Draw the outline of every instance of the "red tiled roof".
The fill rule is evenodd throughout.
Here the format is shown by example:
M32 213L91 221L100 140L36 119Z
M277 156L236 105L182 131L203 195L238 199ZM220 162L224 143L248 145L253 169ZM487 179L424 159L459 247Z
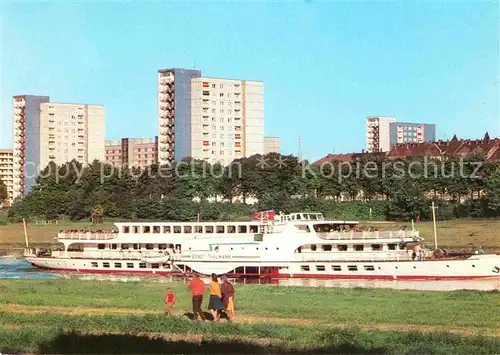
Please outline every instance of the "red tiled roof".
M466 156L478 153L485 154L486 158L491 161L495 161L498 160L496 151L500 149L500 139L468 140L458 140L454 138L449 141L444 141L440 140L435 142L415 143L400 144L393 147L387 154L387 158L398 158L412 156L447 157L455 157Z
M329 154L313 163L312 165L321 165L327 162L332 161L350 162L353 158L353 153L350 153L346 154Z
M320 165L329 161L335 161L348 162L367 155L374 156L385 156L390 159L393 159L416 156L439 157L457 157L480 153L485 155L487 161L500 161L500 138L491 139L486 134L484 139L472 140L458 140L455 135L451 140L446 141L440 140L434 142L414 143L408 143L395 145L388 153L359 153L337 154L329 154L313 163L313 165Z

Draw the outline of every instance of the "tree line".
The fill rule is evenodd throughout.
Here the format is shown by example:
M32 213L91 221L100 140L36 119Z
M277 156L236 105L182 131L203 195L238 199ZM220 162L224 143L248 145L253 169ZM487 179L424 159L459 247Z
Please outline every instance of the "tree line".
M125 168L119 169L96 161L86 167L73 160L59 167L51 163L40 173L35 185L27 196L15 202L7 215L14 221L29 218L55 219L65 217L74 220L88 219L98 206L106 218L182 220L212 220L246 218L254 211L271 209L286 212L302 210L323 212L328 218L351 219L386 219L395 220L428 219L431 215L430 205L433 200L439 207L439 219L467 217L500 217L500 164L488 162L480 155L442 160L417 157L394 160L368 154L355 161L349 162L332 161L316 167L295 157L272 153L264 156L258 155L237 160L227 167L189 158L168 166L151 165L147 169Z

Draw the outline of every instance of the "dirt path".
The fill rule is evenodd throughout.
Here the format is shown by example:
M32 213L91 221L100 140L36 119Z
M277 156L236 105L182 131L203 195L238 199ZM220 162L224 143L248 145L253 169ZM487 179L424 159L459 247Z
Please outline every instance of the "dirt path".
M355 324L357 323L344 324L333 321L318 321L310 319L296 318L287 318L254 316L241 314L237 316L236 323L256 324L261 323L267 323L293 325L316 326L329 326L345 328L350 327L358 327L363 330L368 331L394 331L403 332L416 331L425 333L446 332L464 336L477 335L500 337L500 329L491 328L457 327L451 327L439 325L399 324L384 323L370 324ZM158 314L158 311L150 311L134 309L120 308L78 308L47 306L33 306L17 304L0 304L0 312L37 314L46 313L54 313L70 315L103 315L107 314L126 315L137 315Z

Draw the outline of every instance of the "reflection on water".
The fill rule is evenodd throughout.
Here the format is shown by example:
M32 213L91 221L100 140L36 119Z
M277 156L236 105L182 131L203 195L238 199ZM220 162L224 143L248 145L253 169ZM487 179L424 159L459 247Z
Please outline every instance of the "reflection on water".
M336 280L314 279L236 279L231 281L238 284L271 284L279 286L330 287L353 288L357 287L362 288L387 288L405 290L445 291L462 290L479 290L483 291L500 290L500 277L477 280L447 280L443 281L431 280L414 281L388 280ZM16 258L8 256L0 257L0 279L10 279L14 278L35 279L74 278L85 280L101 280L127 282L136 281L141 281L168 282L173 280L184 281L181 277L130 275L131 276L115 275L86 274L49 271L41 270L33 267L23 259ZM209 283L208 277L206 282Z
M8 256L0 256L0 279L52 279L56 277L55 275L41 271L25 261L25 260L12 257Z

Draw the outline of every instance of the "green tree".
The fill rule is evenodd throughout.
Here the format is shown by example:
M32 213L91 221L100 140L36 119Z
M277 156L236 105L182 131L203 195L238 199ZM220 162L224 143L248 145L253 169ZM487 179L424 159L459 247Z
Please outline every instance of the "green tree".
M0 206L7 200L8 196L7 188L3 181L0 178Z
M500 166L497 166L496 168L486 180L486 199L487 197L488 208L492 210L496 215L500 215Z

